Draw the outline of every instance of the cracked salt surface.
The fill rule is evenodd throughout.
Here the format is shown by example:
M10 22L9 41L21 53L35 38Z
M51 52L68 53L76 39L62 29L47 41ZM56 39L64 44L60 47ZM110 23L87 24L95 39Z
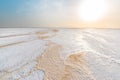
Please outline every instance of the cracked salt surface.
M119 52L120 48L120 38L119 40L120 34L120 30L104 29L46 29L34 28L36 29L30 28L26 29L22 28L23 29L14 28L16 29L0 29L0 80L43 80L43 78L46 80L49 78L49 80L79 80L109 80L119 80L120 76L120 56ZM57 53L53 54L55 50L58 46L62 47L60 51L60 53L58 49L59 56L54 56L58 54ZM82 58L78 55L81 55L85 54L84 58ZM79 62L80 61L85 61L84 65ZM61 60L63 64L58 64ZM59 74L55 76L51 74ZM50 67L57 67L55 68L51 68L50 70ZM45 54L48 49L47 55ZM59 67L55 66L59 65ZM60 76L57 78L55 77ZM53 47L56 46L55 48ZM48 61L51 60L50 62ZM68 76L66 77L63 76Z

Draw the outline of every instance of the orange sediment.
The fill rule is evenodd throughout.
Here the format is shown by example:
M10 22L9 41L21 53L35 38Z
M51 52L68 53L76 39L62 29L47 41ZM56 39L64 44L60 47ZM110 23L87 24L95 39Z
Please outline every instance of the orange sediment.
M60 57L61 49L62 51L62 46L59 45L54 43L50 43L48 46L48 47L44 53L38 58L38 62L37 69L43 70L45 73L45 75L44 80L95 80L91 78L92 77L88 75L90 74L86 74L90 71L89 70L85 65L85 62L83 53L73 54L69 56L68 56L66 60L64 60Z

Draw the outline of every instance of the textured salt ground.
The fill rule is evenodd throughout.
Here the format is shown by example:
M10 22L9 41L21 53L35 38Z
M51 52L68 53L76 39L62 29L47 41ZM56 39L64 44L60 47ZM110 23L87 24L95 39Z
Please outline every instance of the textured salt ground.
M27 30L29 32L23 32L17 29L16 28L13 32L8 31L2 32L0 30L0 33L2 33L0 37L0 42L4 42L0 44L1 48L0 49L0 64L0 80L42 80L44 79L39 77L43 75L45 80L97 80L119 80L120 67L119 66L120 60L119 53L120 47L119 41L120 41L119 37L120 31L118 30L83 30L75 29L77 30L71 29L63 29L59 30L55 29L47 30L49 29L40 29L32 30L31 28L31 31ZM24 65L22 63L26 63L28 60L29 64ZM20 61L22 61L22 62L18 64L16 64ZM47 48L42 48L47 45ZM35 61L32 60L34 57ZM21 58L18 56L22 56ZM15 64L15 66L12 65ZM16 31L18 30L19 32ZM14 51L17 50L19 51ZM37 61L36 59L37 56ZM24 67L19 67L22 66ZM43 74L44 71L44 76ZM57 76L58 78L55 77Z

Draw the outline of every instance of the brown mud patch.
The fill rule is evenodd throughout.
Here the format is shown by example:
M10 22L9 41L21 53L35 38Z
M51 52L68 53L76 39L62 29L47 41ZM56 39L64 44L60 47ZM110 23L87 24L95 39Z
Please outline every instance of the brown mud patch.
M54 32L59 32L59 30L55 29L51 30Z
M53 28L51 35L48 33L51 31L43 31L39 32L41 31L37 32L36 33L37 37L40 39L45 40L50 38L56 36L56 34L54 34L60 30L54 29Z
M64 60L60 57L61 49L62 51L62 46L59 45L54 43L50 43L49 42L48 47L44 53L38 58L38 62L37 69L43 70L45 73L45 75L44 80L94 80L91 76L90 74L89 76L89 70L86 65L83 53L71 54L73 55L68 56L66 60Z
M48 33L47 31L40 31L35 33L38 35L44 35Z
M46 39L50 38L51 37L45 34L48 34L48 32L44 31L46 32L36 32L36 34L38 38L43 40Z
M39 39L43 39L42 40L50 38L50 36L39 36Z

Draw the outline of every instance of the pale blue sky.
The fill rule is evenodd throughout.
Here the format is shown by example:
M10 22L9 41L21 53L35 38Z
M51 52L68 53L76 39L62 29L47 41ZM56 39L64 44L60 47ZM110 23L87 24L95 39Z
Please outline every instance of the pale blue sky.
M73 27L73 26L77 27L81 27L83 26L79 24L83 24L79 19L78 21L78 16L76 12L77 6L79 6L82 0L0 0L0 27ZM119 5L120 1L118 0L109 0L109 1L111 5L111 12L108 17L110 18L107 18L112 20L110 21L106 21L107 19L105 20L107 25L103 25L108 27L108 23L109 24L110 28L112 26L120 26L120 9ZM113 23L113 25L112 23L110 22L114 22ZM112 25L110 26L110 24ZM89 26L88 24L87 26Z

